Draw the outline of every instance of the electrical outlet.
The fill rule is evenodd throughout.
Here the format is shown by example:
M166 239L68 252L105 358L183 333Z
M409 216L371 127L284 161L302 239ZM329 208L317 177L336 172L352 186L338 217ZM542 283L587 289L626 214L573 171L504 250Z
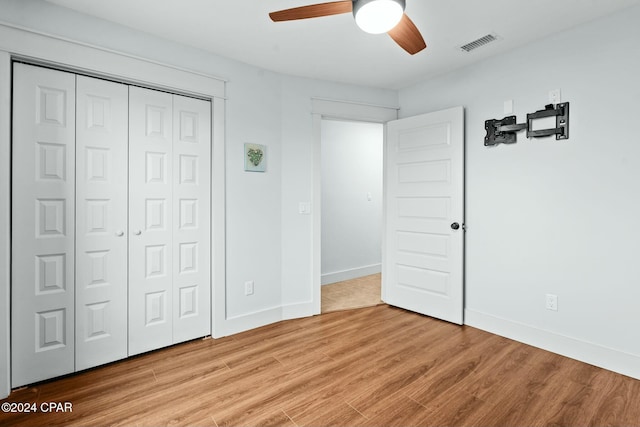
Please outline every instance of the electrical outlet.
M245 283L245 295L248 296L253 295L254 293L254 281L248 281L246 282Z
M558 311L558 299L557 295L551 294L546 294L546 302L545 306L547 310Z

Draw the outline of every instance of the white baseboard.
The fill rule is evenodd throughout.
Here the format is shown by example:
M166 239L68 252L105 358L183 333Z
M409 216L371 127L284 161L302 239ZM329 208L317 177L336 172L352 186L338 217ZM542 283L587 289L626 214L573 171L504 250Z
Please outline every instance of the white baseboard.
M382 264L374 264L366 266L350 269L324 274L321 277L321 284L324 285L335 283L342 281L349 280L369 275L376 274L381 272Z
M268 325L283 320L282 313L282 307L276 307L228 318L224 321L223 332L223 336L227 336L235 334Z
M222 328L222 333L214 338L219 338L243 332L264 326L281 321L299 318L310 317L318 313L314 313L314 306L312 302L305 302L276 307L232 317L225 319Z
M318 312L316 313L314 309L314 305L312 301L300 303L285 305L282 308L282 314L283 320L288 320L314 316L312 315L321 314Z
M511 321L473 310L465 309L465 324L495 334L580 361L628 376L640 380L640 355L631 354L592 343L565 336L516 322Z

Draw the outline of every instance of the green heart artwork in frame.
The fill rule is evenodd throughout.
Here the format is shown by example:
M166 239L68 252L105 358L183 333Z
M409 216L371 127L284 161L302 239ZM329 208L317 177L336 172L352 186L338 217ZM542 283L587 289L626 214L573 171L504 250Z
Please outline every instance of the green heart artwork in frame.
M245 171L258 172L265 172L266 168L266 146L258 144L244 143L244 157Z

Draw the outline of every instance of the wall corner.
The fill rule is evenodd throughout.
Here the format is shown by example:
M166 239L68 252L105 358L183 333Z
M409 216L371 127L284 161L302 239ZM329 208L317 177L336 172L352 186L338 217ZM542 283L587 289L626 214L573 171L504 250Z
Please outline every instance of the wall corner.
M0 399L9 396L11 388L10 383L10 255L11 251L10 230L10 175L11 167L10 142L11 78L11 58L8 52L0 51L0 237L0 286Z

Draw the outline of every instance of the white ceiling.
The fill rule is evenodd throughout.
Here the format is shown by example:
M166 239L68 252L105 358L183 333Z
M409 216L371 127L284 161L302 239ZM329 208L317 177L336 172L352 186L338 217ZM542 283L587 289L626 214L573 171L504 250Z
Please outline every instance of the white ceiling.
M267 14L271 11L321 2L310 0L46 0L52 3L72 9L262 68L292 75L384 88L398 89L428 77L461 67L633 5L640 4L640 0L407 0L406 13L421 31L428 45L427 49L411 57L386 35L371 35L363 32L356 26L351 14L346 14L300 21L272 23ZM462 52L458 47L489 33L500 35L500 40L470 53Z

